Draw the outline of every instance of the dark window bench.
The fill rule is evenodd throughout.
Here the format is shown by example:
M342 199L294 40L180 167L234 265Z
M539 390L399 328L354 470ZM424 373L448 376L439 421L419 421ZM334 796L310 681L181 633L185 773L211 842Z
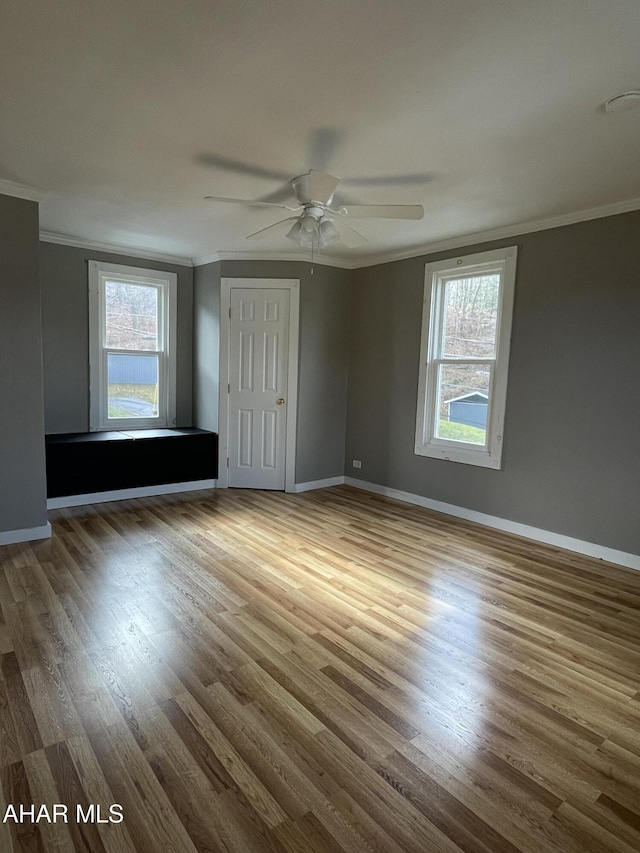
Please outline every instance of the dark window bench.
M123 432L101 432L46 435L47 496L51 498L125 489L213 479L217 479L217 434L196 428L135 430Z

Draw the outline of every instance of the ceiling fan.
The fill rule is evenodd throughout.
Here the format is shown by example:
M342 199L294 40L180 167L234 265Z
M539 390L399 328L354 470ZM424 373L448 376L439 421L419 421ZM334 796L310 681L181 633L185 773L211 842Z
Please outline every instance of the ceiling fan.
M421 220L425 214L422 205L354 205L334 206L333 198L340 179L332 175L311 169L308 173L293 178L290 182L297 204L293 206L284 203L213 196L205 196L206 200L225 203L242 204L283 209L295 214L248 235L247 240L274 229L278 230L286 223L293 223L285 236L302 246L320 250L339 240L351 249L367 242L366 238L346 223L346 219L382 218L408 220Z

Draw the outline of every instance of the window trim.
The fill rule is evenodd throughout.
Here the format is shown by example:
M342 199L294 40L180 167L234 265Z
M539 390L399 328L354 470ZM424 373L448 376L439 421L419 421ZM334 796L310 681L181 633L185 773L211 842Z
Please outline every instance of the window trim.
M169 272L90 260L88 264L89 294L89 392L90 404L89 421L90 431L108 431L163 428L176 425L177 274ZM163 348L156 351L133 351L106 347L105 334L105 285L108 280L157 287L159 294L158 336ZM158 417L151 418L109 419L107 405L107 356L109 352L127 354L158 355L159 400Z
M504 424L517 256L517 245L501 249L461 256L426 264L421 335L419 381L418 388L415 445L415 454L450 461L497 469L501 469ZM443 328L444 288L447 280L496 273L500 273L500 293L498 309L495 359L442 357L440 353L440 337ZM489 403L487 415L487 439L484 446L475 446L465 442L435 437L435 423L438 365L451 362L476 363L491 363Z

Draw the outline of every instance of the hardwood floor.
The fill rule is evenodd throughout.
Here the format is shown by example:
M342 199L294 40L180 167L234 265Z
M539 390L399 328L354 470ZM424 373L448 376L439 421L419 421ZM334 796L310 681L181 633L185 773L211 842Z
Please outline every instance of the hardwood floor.
M532 543L346 487L295 495L234 490L146 499L54 512L52 541L0 547L0 812L11 806L68 804L68 822L0 822L0 849L104 852L285 851L404 851L433 853L591 853L640 850L640 574ZM122 805L122 823L77 822L76 806L86 812L97 803L105 820L112 804Z

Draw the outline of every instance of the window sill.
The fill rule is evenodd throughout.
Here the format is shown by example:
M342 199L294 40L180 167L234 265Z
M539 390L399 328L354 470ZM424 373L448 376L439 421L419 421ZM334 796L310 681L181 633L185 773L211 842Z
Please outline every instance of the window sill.
M454 462L488 468L495 470L501 470L501 460L486 450L477 450L462 448L458 446L426 445L417 445L414 449L415 454L421 456L438 459L442 461Z

